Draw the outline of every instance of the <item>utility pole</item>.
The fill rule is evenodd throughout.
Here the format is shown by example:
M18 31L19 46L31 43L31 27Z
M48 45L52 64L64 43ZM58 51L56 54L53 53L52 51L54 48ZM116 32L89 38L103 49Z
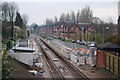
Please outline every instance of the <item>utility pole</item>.
M105 30L108 30L110 28L108 27L104 28L103 26L103 44L105 41Z
M83 41L83 34L84 28L82 26L82 43Z
M96 44L96 30L94 30L95 35L95 39L94 41Z
M104 42L104 28L102 28L103 30L103 44Z

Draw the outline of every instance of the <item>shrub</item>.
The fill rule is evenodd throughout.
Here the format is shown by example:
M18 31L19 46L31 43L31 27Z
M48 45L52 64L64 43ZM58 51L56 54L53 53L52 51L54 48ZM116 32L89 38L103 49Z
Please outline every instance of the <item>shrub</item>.
M11 72L14 70L10 68L10 63L11 57L8 56L3 54L2 57L2 78L5 79L12 78Z

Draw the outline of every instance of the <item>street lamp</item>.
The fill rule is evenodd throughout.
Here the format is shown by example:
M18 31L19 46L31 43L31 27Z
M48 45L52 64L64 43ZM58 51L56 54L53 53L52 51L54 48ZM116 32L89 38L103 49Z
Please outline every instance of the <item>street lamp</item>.
M103 44L105 41L104 37L105 39L105 30L108 30L110 28L108 27L104 28L103 26Z
M96 44L96 30L94 30L94 41Z
M83 34L84 28L82 26L82 43L83 41Z

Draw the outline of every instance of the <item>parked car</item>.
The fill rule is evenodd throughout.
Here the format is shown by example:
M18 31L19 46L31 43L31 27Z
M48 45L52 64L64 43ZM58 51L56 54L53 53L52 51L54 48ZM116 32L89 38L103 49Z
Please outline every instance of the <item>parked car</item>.
M85 41L82 42L83 45L87 45L87 42Z
M63 37L59 37L61 38L57 38L63 41L65 40Z
M80 41L76 42L79 43L81 45L86 45L86 42L84 41Z
M86 42L86 46L87 46L91 43L89 42L90 41Z
M87 45L91 47L92 47L96 46L95 42L91 42Z
M77 44L81 44L79 43L82 41L78 40L76 42Z
M72 43L76 43L76 40L72 40Z
M51 37L46 38L49 40L53 40L53 38Z
M78 43L81 45L83 45L83 42L81 41Z

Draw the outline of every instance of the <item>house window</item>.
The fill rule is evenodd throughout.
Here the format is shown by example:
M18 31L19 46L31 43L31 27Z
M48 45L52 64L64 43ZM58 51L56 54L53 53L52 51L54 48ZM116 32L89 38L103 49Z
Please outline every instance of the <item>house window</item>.
M78 31L78 28L76 28L76 31Z
M91 28L89 28L88 31L91 31Z
M60 26L63 27L63 25Z
M73 27L70 29L73 30Z

